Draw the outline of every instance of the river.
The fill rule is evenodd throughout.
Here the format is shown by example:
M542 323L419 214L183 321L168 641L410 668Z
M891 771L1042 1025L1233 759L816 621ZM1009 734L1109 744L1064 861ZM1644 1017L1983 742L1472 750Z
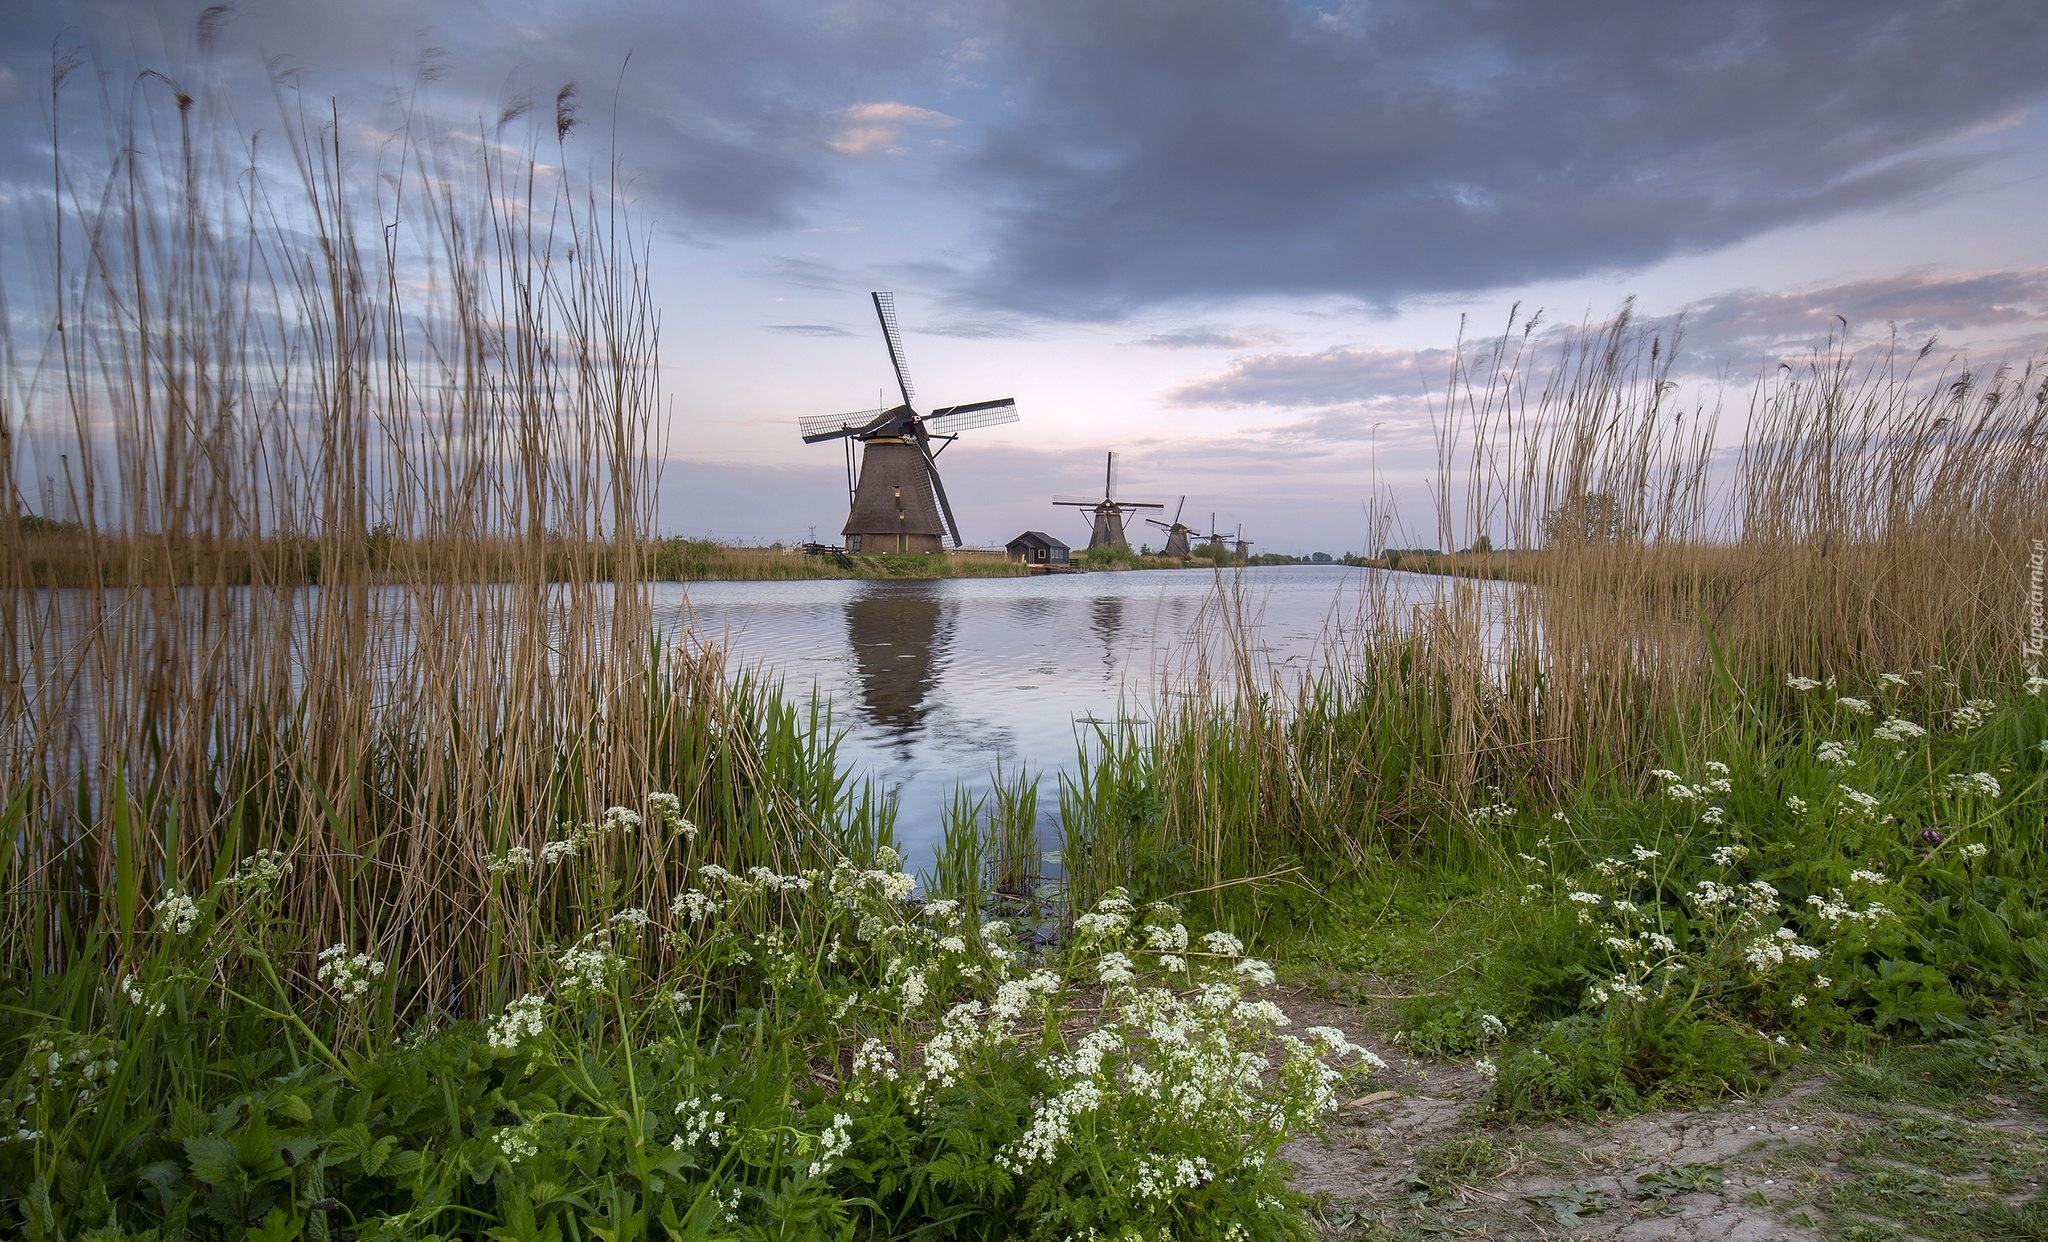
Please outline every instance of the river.
M1110 572L1001 579L895 581L709 582L655 587L656 624L723 644L730 667L758 670L780 679L787 693L824 695L843 734L840 756L898 799L897 837L911 866L929 866L940 837L945 809L957 789L985 790L997 767L1041 776L1041 816L1057 808L1052 774L1071 765L1097 722L1147 721L1162 699L1196 684L1204 662L1220 668L1232 640L1223 613L1235 613L1260 671L1304 672L1339 656L1375 618L1394 619L1441 589L1442 580L1334 565L1297 565L1244 569Z

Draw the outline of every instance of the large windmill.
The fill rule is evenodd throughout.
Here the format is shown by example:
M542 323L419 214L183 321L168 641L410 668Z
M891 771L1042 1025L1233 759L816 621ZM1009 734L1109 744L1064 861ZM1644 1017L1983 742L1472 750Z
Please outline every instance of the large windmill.
M1114 496L1116 454L1112 451L1107 454L1104 494L1100 497L1057 496L1052 500L1055 505L1080 507L1092 511L1092 527L1088 550L1104 547L1128 549L1129 545L1125 530L1125 515L1147 508L1164 510L1163 502L1150 502L1118 500Z
M913 408L914 391L906 366L891 292L871 293L903 401L899 406L799 419L799 428L805 444L843 438L846 446L850 509L843 532L848 552L940 552L948 534L956 547L964 544L936 467L936 456L964 430L1015 422L1019 417L1013 398L1004 398L939 408L922 415ZM861 445L857 471L853 445Z
M1180 520L1186 497L1182 495L1176 509L1175 517L1170 523L1154 518L1145 519L1148 523L1169 531L1167 539L1160 555L1164 557L1187 559L1191 554L1189 538L1191 529Z

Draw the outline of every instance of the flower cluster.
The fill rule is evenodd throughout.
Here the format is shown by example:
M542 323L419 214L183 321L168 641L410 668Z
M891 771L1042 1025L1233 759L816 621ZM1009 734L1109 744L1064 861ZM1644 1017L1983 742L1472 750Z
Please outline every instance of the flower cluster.
M648 794L646 801L650 811L660 822L689 841L694 841L699 833L698 827L684 815L682 804L679 798L668 792L657 792Z
M259 897L275 890L292 868L289 858L281 851L262 849L242 860L235 871L219 885L223 889L252 897Z
M612 806L597 822L586 822L575 827L564 837L547 841L543 845L540 856L541 864L551 865L572 859L611 836L631 834L641 827L643 821L638 812L623 806Z
M1903 717L1894 716L1881 723L1873 732L1873 737L1879 740L1894 743L1901 743L1926 737L1927 729Z
M199 917L199 908L193 898L183 893L168 892L159 899L156 906L156 927L158 931L182 936L190 933L197 924Z
M368 996L375 981L383 977L386 972L386 964L363 953L351 954L346 944L336 944L320 951L318 958L317 978L331 987L345 1004L356 1004Z
M528 1039L541 1037L545 1030L546 1002L542 996L527 994L510 1003L502 1015L489 1028L488 1041L493 1048L509 1051L518 1048Z
M1951 722L1956 729L1964 731L1973 730L1983 725L1990 717L1995 705L1992 700L1982 699L1971 699L1951 713Z

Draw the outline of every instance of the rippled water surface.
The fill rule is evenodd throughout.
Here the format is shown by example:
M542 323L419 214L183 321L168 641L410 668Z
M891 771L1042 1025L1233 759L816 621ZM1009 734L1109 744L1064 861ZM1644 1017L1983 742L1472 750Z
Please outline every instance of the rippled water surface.
M1228 640L1219 618L1219 581L1213 570L1064 574L1018 579L705 583L656 587L657 623L725 642L732 666L762 668L781 677L787 691L801 695L814 687L832 703L835 723L846 731L841 756L897 794L897 835L914 865L926 865L936 847L944 808L956 788L985 789L997 764L1042 774L1041 811L1057 806L1049 774L1071 764L1093 721L1148 717L1163 688L1185 687L1201 659L1221 656ZM1399 607L1431 590L1430 580L1338 566L1278 566L1231 575L1256 657L1283 670L1312 667L1339 651L1371 607Z

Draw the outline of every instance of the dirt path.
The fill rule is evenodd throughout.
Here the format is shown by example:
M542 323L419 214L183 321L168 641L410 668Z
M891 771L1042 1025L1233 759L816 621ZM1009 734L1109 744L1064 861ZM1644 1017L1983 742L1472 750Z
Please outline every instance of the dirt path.
M1820 1239L2048 1238L2048 1203L2039 1192L2048 1175L2048 1127L2023 1092L2002 1092L1996 1071L1967 1082L1917 1065L1908 1052L1820 1058L1760 1098L1727 1100L1715 1107L1585 1123L1522 1127L1492 1123L1479 1106L1488 1083L1466 1065L1417 1062L1389 1044L1372 1012L1298 996L1282 1003L1298 1024L1334 1024L1387 1059L1390 1069L1342 1110L1323 1138L1301 1139L1286 1148L1297 1188L1317 1198L1323 1236L1341 1240L1449 1237L1557 1239L1689 1239L1718 1242Z

